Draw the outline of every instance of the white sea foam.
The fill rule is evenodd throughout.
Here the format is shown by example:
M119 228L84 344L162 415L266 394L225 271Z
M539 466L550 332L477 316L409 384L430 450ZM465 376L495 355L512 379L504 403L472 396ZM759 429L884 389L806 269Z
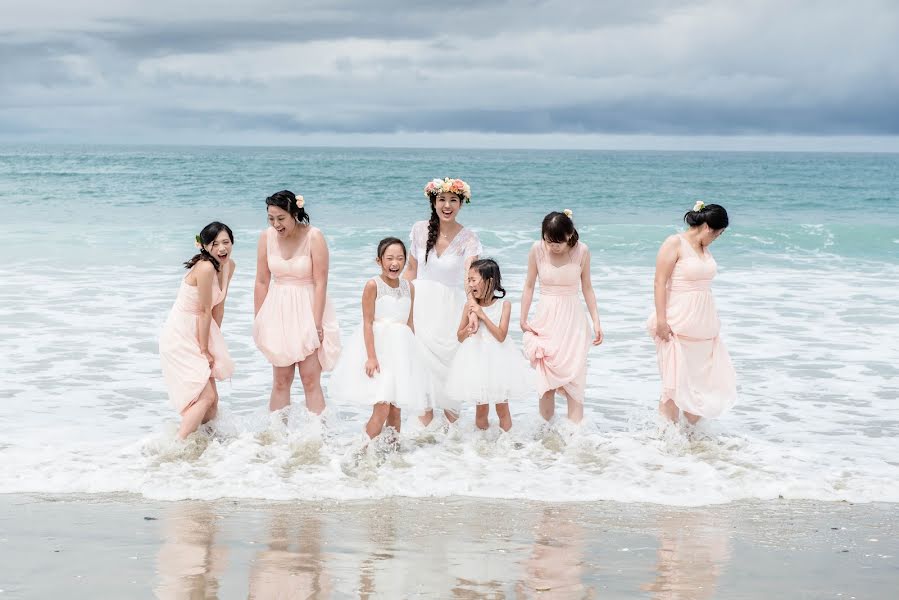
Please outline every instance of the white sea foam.
M458 425L421 430L407 414L399 443L380 441L363 448L359 438L366 415L343 407L330 407L323 420L309 417L300 407L289 412L287 422L266 412L271 369L251 343L252 249L248 243L238 251L239 270L232 285L223 330L238 368L232 381L221 385L222 413L215 423L184 443L172 441L177 418L167 404L154 342L177 288L178 271L104 265L72 268L47 263L0 271L0 364L3 377L0 408L0 492L96 493L132 492L156 499L208 498L331 499L456 495L560 501L599 500L694 505L750 498L783 498L899 502L899 464L894 455L899 426L899 314L899 288L882 283L897 280L899 267L885 264L878 272L850 270L843 265L793 268L766 265L722 270L715 287L726 338L739 375L740 403L721 420L686 429L660 425L654 414L658 387L654 349L642 326L651 306L651 268L608 265L596 257L593 271L608 341L591 353L586 424L574 428L563 417L546 427L536 415L535 398L513 402L514 429L509 433L475 431L469 410ZM359 321L358 297L371 263L358 248L333 243L331 289L345 338ZM528 235L490 233L504 241L499 257L514 301L521 284ZM293 398L302 403L298 383Z

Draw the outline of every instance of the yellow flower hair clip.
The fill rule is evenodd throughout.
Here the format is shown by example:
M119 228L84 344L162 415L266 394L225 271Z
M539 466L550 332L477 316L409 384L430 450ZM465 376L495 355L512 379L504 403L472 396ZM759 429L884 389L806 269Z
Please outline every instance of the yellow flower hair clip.
M569 209L564 209L562 212L570 219L574 218L573 217L573 211Z
M303 208L305 203L304 201L304 197L301 195L297 194L296 196L295 194L295 202L298 209Z

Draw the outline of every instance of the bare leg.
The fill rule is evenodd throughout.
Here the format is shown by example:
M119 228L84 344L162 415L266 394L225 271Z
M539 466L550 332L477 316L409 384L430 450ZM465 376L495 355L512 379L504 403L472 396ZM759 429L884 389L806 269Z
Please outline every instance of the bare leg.
M692 425L694 425L700 421L702 417L698 415L695 415L691 413L684 411L684 415L688 422Z
M659 410L659 414L671 422L677 423L679 419L679 409L672 399L660 399Z
M203 417L202 423L204 424L209 422L214 419L217 415L219 397L214 379L210 379L210 381L214 395L213 401Z
M270 403L269 407L272 412L282 409L290 404L290 391L295 375L295 364L289 366L281 367L273 366L273 386L270 398Z
M419 417L420 423L426 427L432 422L434 415L433 409L428 409Z
M489 425L489 404L479 404L476 408L476 417L475 422L478 429L483 430L488 429Z
M313 353L305 359L299 365L299 369L301 380L304 390L307 409L314 414L319 415L325 410L325 400L321 384L321 378L322 368L317 353Z
M551 420L554 414L555 408L555 390L550 390L541 397L539 401L539 408L541 416L547 421Z
M197 401L195 402L182 413L182 421L177 435L179 439L183 440L189 435L197 430L207 412L213 404L215 397L215 393L211 378L201 392Z
M512 421L508 402L496 404L495 408L499 421L500 428L504 431L508 432L512 426Z
M582 421L584 414L584 407L582 402L579 402L570 397L569 393L562 391L567 400L568 414L568 419L572 422L576 424L580 423Z
M401 429L401 410L398 406L390 405L390 409L387 418L387 426L392 427L398 434Z
M458 414L452 411L445 409L444 412L445 416L449 423L454 423L458 418Z
M389 416L391 404L386 403L379 403L374 405L371 416L365 427L365 431L369 438L373 439L379 435L382 431L385 423Z

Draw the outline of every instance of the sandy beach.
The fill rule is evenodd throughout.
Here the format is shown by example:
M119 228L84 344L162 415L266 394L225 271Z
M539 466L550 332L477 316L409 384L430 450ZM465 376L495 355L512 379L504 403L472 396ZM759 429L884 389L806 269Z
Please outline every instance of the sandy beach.
M132 497L55 497L4 495L0 497L0 563L4 564L0 581L3 598L247 598L821 598L892 598L899 582L899 521L894 504L755 502L686 509L643 504L593 503L554 504L463 499L402 499L344 503L154 502Z

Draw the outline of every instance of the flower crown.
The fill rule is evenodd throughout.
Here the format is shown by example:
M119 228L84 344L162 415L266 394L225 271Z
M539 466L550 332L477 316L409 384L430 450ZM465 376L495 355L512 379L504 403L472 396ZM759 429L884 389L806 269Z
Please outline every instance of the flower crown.
M447 192L457 194L463 199L465 203L470 203L471 199L471 192L470 187L467 183L460 179L452 179L447 177L442 179L436 178L428 182L424 190L425 197L437 196L441 193Z

